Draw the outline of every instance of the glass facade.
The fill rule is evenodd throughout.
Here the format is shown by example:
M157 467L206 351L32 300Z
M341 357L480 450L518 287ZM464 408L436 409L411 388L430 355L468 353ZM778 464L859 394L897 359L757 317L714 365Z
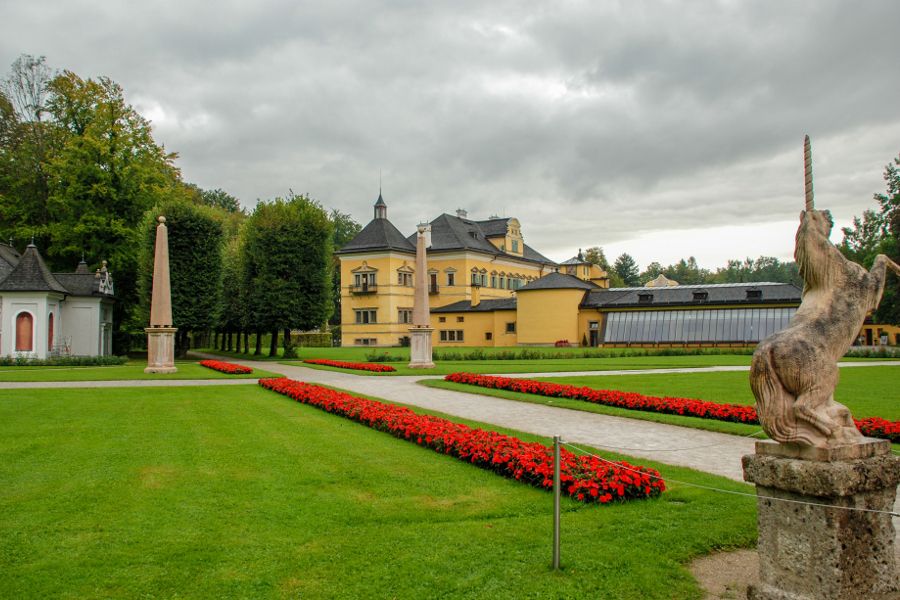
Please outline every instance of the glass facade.
M771 334L785 328L796 311L794 307L784 308L758 308L612 312L607 314L603 339L604 343L672 343L757 342Z

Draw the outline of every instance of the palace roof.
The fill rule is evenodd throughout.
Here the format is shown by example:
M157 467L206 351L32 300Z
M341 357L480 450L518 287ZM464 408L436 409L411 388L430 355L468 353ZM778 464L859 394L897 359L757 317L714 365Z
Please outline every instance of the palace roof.
M502 251L491 243L487 238L505 235L508 219L493 219L485 221L475 221L447 214L443 214L431 221L431 242L430 251L470 250L509 258L555 266L555 262L542 255L523 242L523 255L520 256ZM407 238L411 243L415 241L416 233Z
M571 289L594 290L603 289L590 281L586 281L570 275L557 272L554 272L537 279L517 290L519 292L536 290L557 289Z
M336 253L343 254L357 252L379 250L394 250L416 254L415 243L411 243L387 218L375 218L367 225L349 242Z
M792 284L765 282L695 285L681 285L669 287L644 287L597 289L589 292L580 306L588 308L618 308L622 307L679 306L694 305L698 306L736 304L800 303L802 291Z
M508 298L482 300L478 305L472 306L470 301L466 300L462 300L448 305L429 310L432 313L477 312L491 312L499 310L516 310L516 299L512 297Z

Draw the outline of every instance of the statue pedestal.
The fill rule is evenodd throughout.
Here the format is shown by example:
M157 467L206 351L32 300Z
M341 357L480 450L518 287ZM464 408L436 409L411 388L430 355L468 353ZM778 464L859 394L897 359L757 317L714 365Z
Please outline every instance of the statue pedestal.
M411 361L407 367L417 369L429 369L435 367L432 358L432 337L433 328L429 327L413 327L409 329L410 335L410 347Z
M148 365L144 370L145 373L157 373L164 374L177 372L177 368L174 365L174 335L178 328L171 327L149 327L144 329L148 335Z
M756 454L743 457L744 480L756 484L758 495L825 505L816 506L758 498L758 549L760 561L760 584L749 587L747 597L751 600L886 600L900 595L895 552L895 530L889 514L844 510L838 506L892 511L900 475L900 458L891 455L889 441L866 438L862 444L823 449L764 441L757 443Z

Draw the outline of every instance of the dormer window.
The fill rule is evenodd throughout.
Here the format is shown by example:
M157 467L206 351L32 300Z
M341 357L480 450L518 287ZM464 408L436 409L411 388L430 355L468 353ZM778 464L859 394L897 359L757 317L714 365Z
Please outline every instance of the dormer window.
M693 292L693 300L696 302L704 302L708 300L708 292L704 290L697 290Z
M748 289L746 293L746 298L749 300L758 300L762 299L762 291L758 289Z
M648 304L652 303L653 299L653 294L647 293L642 293L638 294L638 304Z
M470 231L469 234L473 239L479 239L478 237L478 233L475 231Z

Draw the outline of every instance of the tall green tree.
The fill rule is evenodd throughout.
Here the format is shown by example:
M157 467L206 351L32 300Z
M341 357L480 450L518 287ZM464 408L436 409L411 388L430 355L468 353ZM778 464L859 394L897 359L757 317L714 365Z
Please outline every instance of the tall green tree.
M24 56L14 63L10 75L3 81L0 112L0 238L23 242L33 235L50 267L55 270L72 270L83 254L94 268L105 258L114 274L118 301L113 320L118 332L124 322L133 323L139 302L137 294L138 258L141 237L139 228L145 212L158 201L182 197L187 191L174 164L175 155L166 153L153 139L150 124L125 102L123 89L108 78L84 79L68 70L54 76L42 58ZM115 336L116 351L125 350L123 336Z
M584 259L589 263L597 265L606 272L609 279L609 286L613 288L618 287L624 287L624 283L619 275L613 270L606 257L603 248L599 246L594 246L587 249L584 254Z
M279 329L284 333L285 354L290 356L292 352L289 333L291 329L311 329L324 326L332 312L333 226L328 214L318 203L308 197L291 194L288 198L259 203L245 224L244 241L245 286L252 291L246 307L259 332L267 331L272 333L269 354L276 354Z
M222 307L223 249L223 234L220 219L214 209L193 204L182 199L160 202L146 213L142 228L144 235L143 251L141 257L140 286L144 312L148 315L152 286L153 262L158 215L165 215L168 235L173 326L179 328L176 337L176 352L181 357L189 349L191 333L206 333L217 324Z
M874 198L878 204L879 211L868 210L864 212L862 218L854 218L852 227L843 229L844 237L839 247L845 256L869 269L878 254L885 254L896 262L900 261L900 155L884 167L884 177L886 185L886 193L875 193ZM900 322L900 278L893 274L889 274L881 304L873 317L876 322L896 324Z
M613 265L613 270L621 279L625 286L631 287L640 286L641 284L639 273L639 269L637 264L633 257L625 252L618 257Z
M333 248L335 252L339 250L356 236L361 229L361 225L348 214L344 213L334 208L329 215L334 230L333 241ZM341 292L340 261L336 255L333 257L332 284L333 311L329 322L333 326L340 326L341 308Z

